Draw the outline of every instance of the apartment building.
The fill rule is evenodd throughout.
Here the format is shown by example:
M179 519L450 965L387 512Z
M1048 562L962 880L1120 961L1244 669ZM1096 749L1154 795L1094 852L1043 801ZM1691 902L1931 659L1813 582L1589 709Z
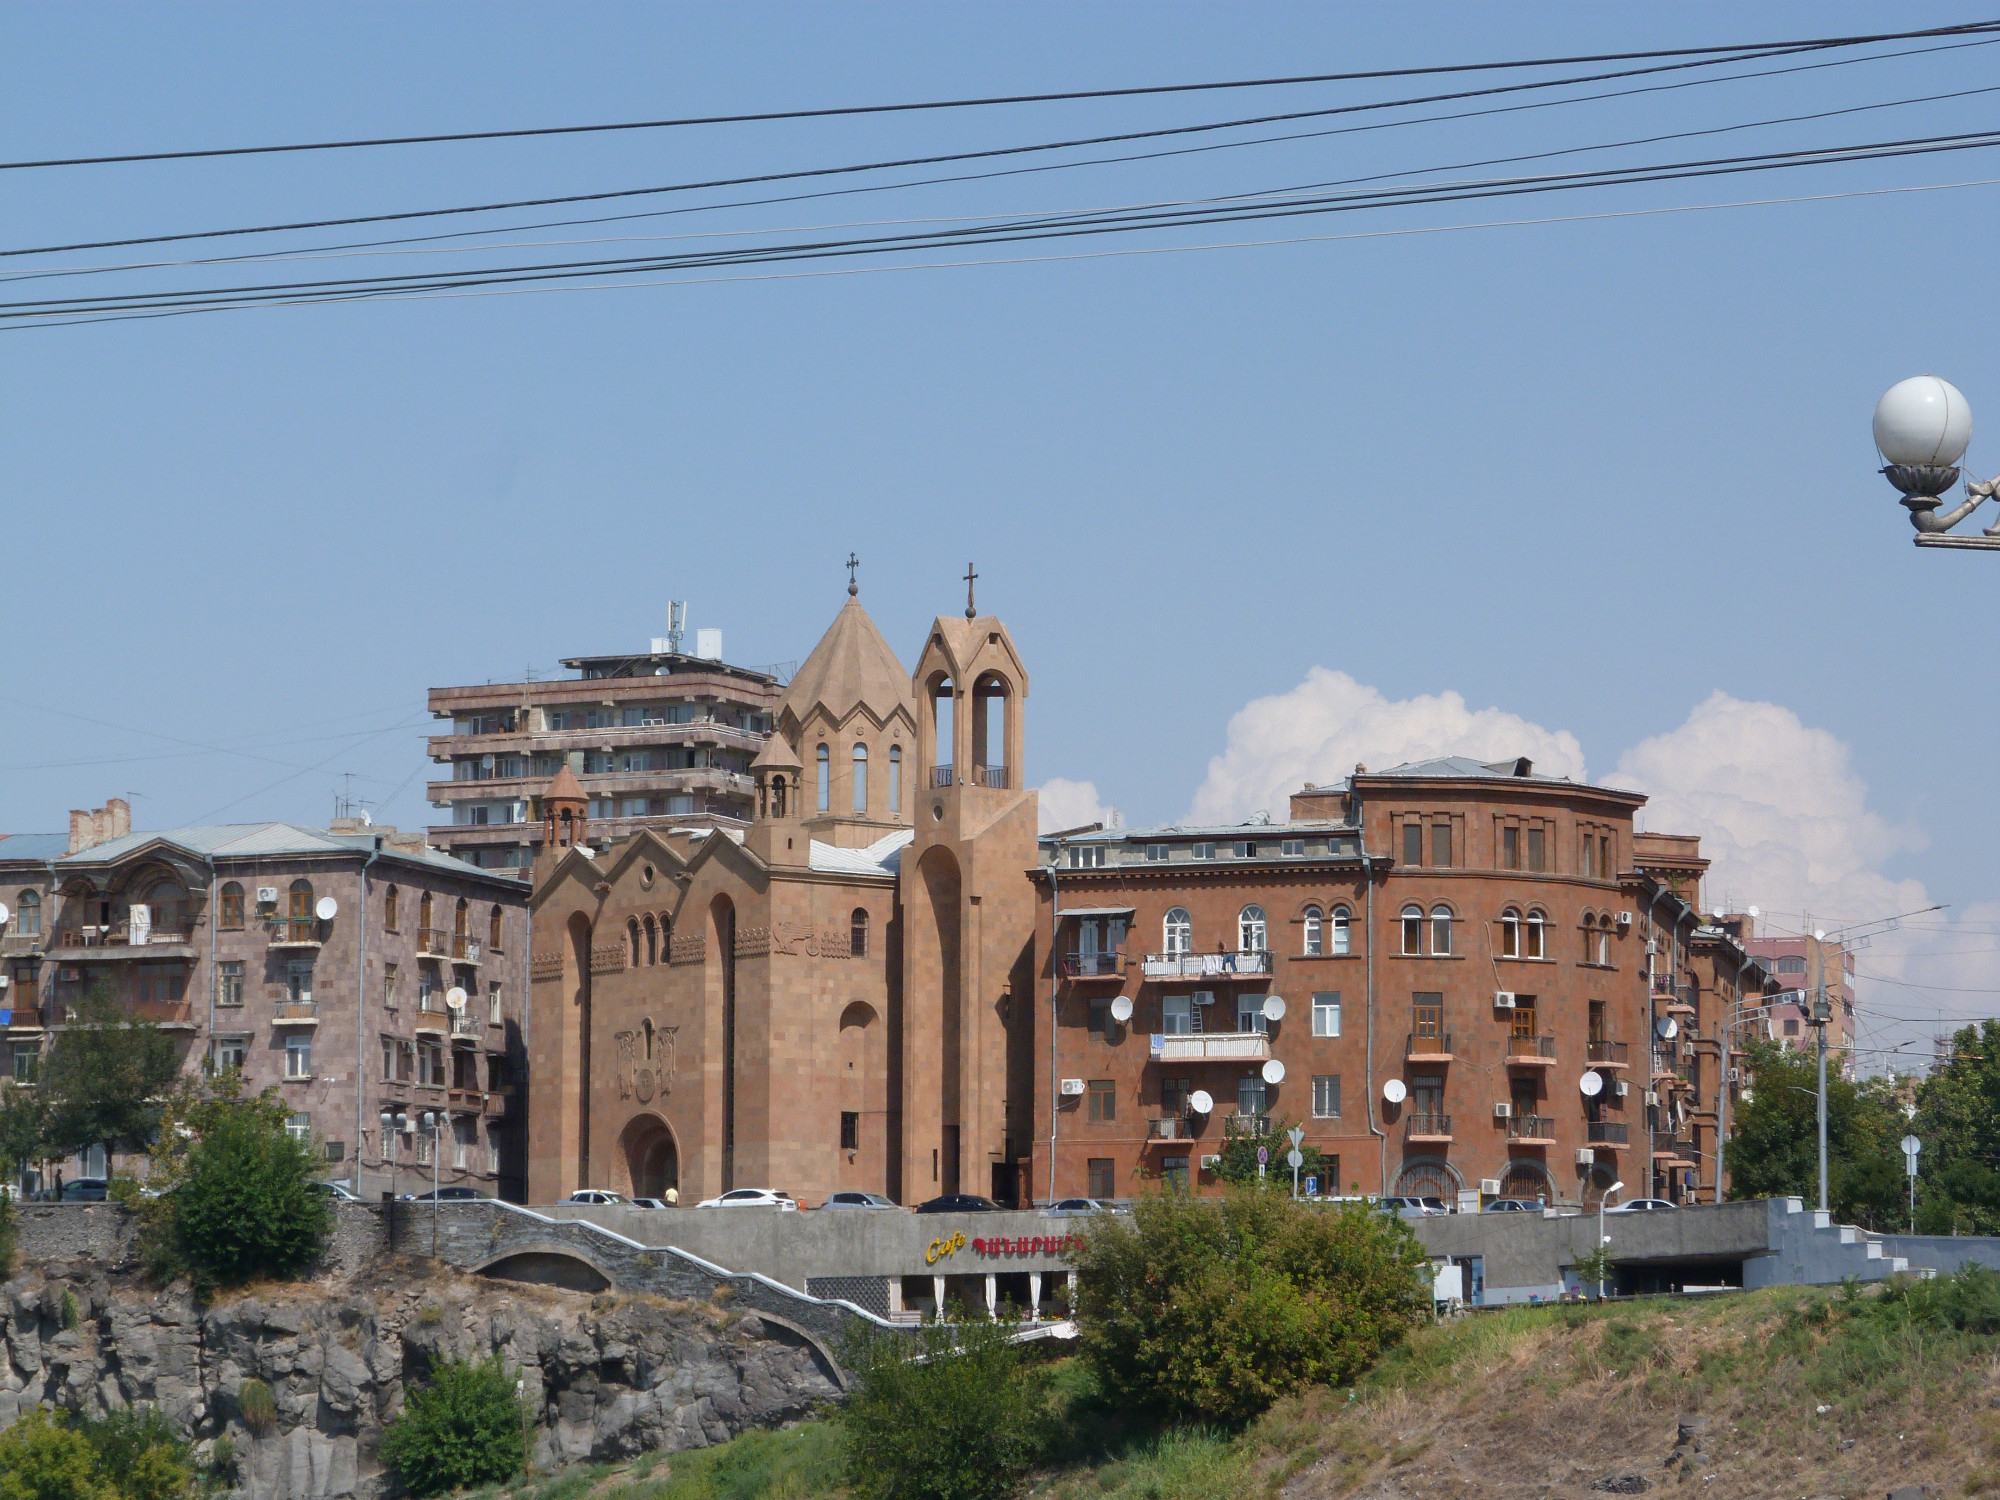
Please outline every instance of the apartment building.
M564 766L581 781L595 833L608 842L647 827L664 831L673 827L742 829L750 821L755 790L750 766L769 739L774 709L784 690L777 675L721 662L720 631L701 631L702 655L685 655L662 637L645 653L565 659L571 678L431 689L428 704L435 717L451 720L451 731L428 739L429 757L450 769L448 778L429 783L428 798L449 817L428 831L432 844L471 865L529 879L543 826L540 791Z
M0 968L5 968L7 1069L15 1083L33 1086L41 1058L83 994L105 984L124 1010L175 1038L185 1072L236 1070L252 1092L275 1087L288 1104L293 1132L322 1144L333 1176L369 1195L387 1188L394 1166L406 1191L431 1176L516 1198L523 1190L527 893L519 881L425 849L422 837L342 819L326 830L269 822L133 833L126 804L115 798L103 810L73 812L69 836L0 839ZM97 1150L61 1165L67 1177L101 1175L111 1163Z
M1832 1064L1851 1077L1855 1027L1854 954L1836 937L1818 938L1812 935L1756 935L1756 919L1747 915L1731 918L1743 930L1746 948L1760 957L1775 975L1780 992L1771 997L1766 1035L1787 1048L1817 1048L1813 1016L1823 978L1828 1009L1826 1040Z

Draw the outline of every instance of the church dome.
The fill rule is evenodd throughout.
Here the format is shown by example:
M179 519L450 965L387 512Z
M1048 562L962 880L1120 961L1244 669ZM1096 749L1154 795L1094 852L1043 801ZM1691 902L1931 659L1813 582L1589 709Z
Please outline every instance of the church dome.
M796 730L819 711L833 724L843 724L857 708L864 708L877 723L886 723L899 709L911 726L916 722L909 674L856 597L850 596L833 623L795 674L778 709L779 721Z

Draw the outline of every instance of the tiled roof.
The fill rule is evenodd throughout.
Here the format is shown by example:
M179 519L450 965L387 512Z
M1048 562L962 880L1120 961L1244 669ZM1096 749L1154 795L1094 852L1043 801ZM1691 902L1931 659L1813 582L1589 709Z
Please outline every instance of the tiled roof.
M890 834L863 848L844 848L814 840L810 842L809 867L815 871L864 875L895 875L899 872L901 851L914 840L914 830L904 829Z

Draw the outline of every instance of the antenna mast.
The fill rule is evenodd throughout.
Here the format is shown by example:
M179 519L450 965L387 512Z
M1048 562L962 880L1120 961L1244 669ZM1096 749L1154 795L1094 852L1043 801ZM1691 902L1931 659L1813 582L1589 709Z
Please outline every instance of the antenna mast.
M668 610L669 616L667 633L668 649L671 654L679 654L685 630L687 601L669 601Z

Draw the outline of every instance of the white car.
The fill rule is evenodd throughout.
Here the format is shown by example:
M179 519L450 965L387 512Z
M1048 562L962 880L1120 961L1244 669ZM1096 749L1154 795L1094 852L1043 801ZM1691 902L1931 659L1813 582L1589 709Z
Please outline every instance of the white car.
M789 1193L778 1190L759 1188L735 1189L718 1197L700 1202L696 1207L705 1209L735 1207L757 1207L774 1208L783 1211L796 1211L799 1206Z
M894 1201L881 1194L859 1191L841 1191L831 1194L823 1205L822 1209L853 1209L872 1210L895 1209L899 1207Z
M1640 1198L1613 1205L1605 1209L1606 1214L1643 1213L1678 1211L1678 1205L1668 1200L1653 1198Z
M652 1210L665 1210L674 1206L663 1200L649 1197L634 1197L630 1202L630 1206L641 1209Z
M572 1192L563 1202L573 1205L600 1206L615 1206L625 1204L628 1200L621 1194L613 1190L580 1189Z
M1082 1216L1106 1213L1118 1213L1122 1211L1110 1201L1080 1197L1061 1199L1049 1205L1043 1212L1044 1216L1059 1217Z

